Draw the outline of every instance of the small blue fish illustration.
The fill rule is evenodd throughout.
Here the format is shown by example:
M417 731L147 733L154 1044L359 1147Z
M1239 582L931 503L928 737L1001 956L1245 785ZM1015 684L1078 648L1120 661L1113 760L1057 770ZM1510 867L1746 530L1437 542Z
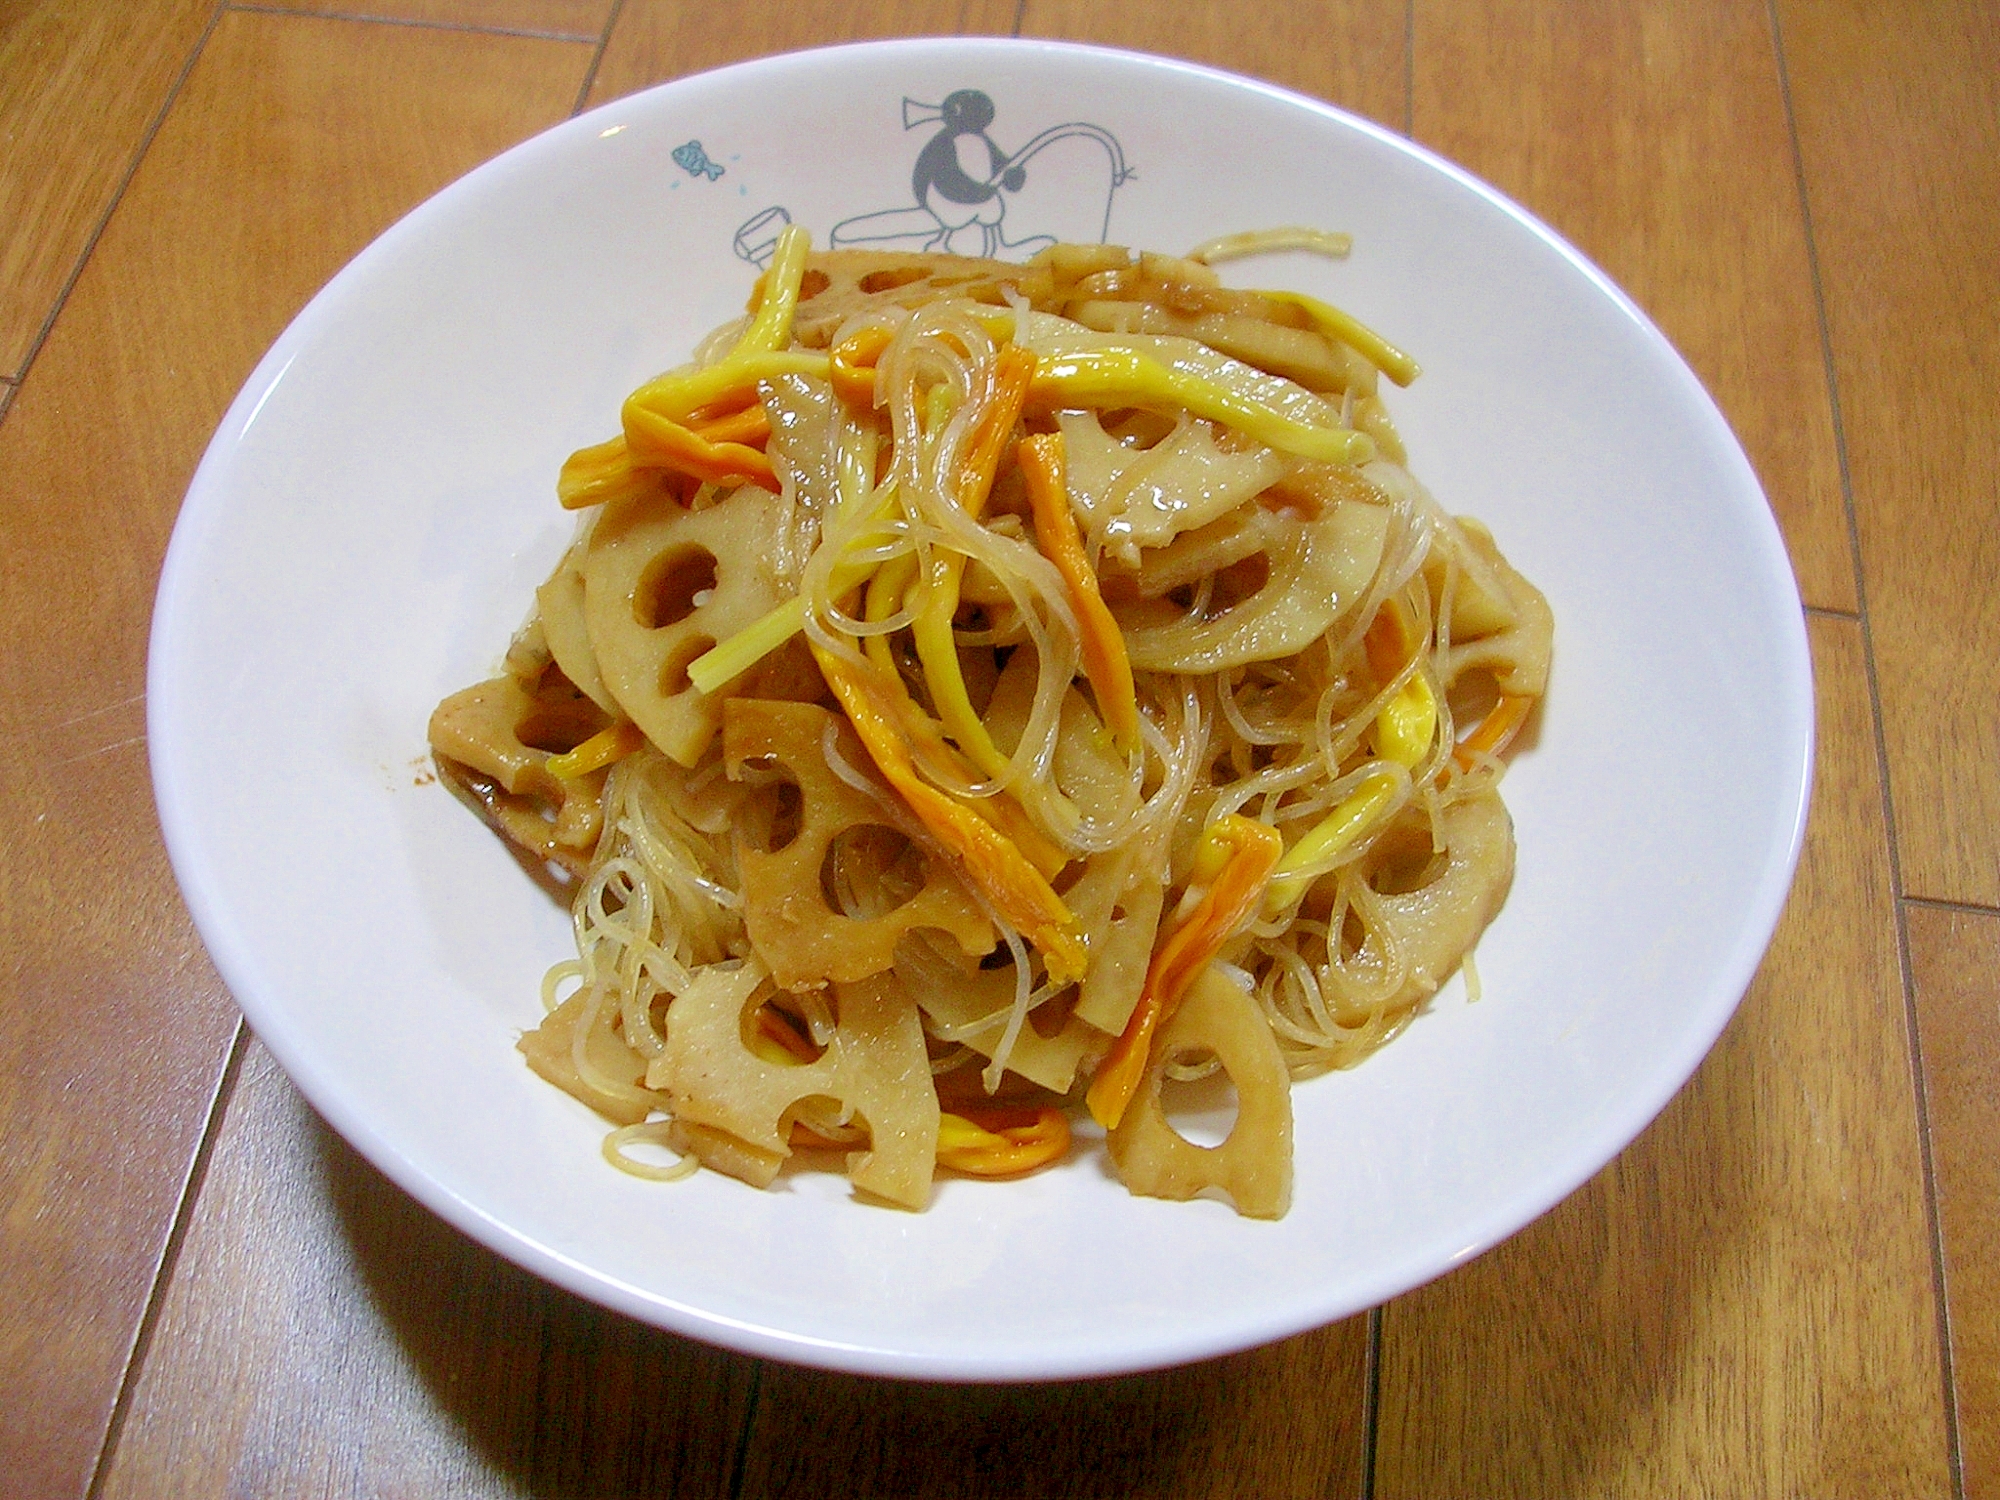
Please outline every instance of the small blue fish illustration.
M671 154L673 161L692 176L704 176L711 181L721 178L725 170L721 165L710 160L699 140L691 140L673 149Z

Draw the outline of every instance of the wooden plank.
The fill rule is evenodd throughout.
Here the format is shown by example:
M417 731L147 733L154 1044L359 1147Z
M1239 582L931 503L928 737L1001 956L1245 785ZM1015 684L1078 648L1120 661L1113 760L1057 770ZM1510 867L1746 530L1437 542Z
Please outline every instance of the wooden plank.
M1245 7L1112 5L1099 0L1025 0L1022 33L1166 54L1264 79L1328 101L1401 132L1408 118L1406 5L1399 0L1347 0L1333 5L1294 0Z
M1383 1310L1376 1496L1403 1496L1949 1495L1951 1480L1929 1235L1861 630L1856 622L1819 617L1810 626L1818 676L1819 758L1810 831L1791 903L1756 982L1708 1061L1648 1132L1584 1189L1492 1254Z
M1032 1496L1039 1500L1108 1495L1175 1497L1298 1496L1333 1497L1362 1495L1363 1403L1353 1398L1366 1384L1367 1320L1364 1316L1250 1353L1167 1372L1096 1382L1000 1387L937 1386L834 1377L775 1366L766 1370L746 1452L742 1493L746 1498L778 1495L947 1497Z
M886 37L962 33L1005 34L1013 29L1016 0L750 0L734 6L697 6L674 0L626 0L614 23L587 103L593 106L653 84L754 57L817 46Z
M508 31L553 38L599 40L615 9L615 0L285 0L282 8L288 12L466 27L491 31Z
M87 1486L237 1018L181 909L153 824L141 700L131 697L64 722L36 725L7 709L0 717L9 744L50 746L49 754L10 754L0 766L0 843L10 869L0 892L0 1136L0 1369L0 1492L39 1497L82 1496ZM20 597L9 592L0 637L10 668L49 640L19 627ZM32 385L16 414L24 427L34 418ZM0 475L7 461L13 420L0 433ZM108 616L144 612L109 602Z
M1950 1327L1953 1383L1966 1500L2000 1496L2000 1249L2000 1096L1993 1084L2000 1046L2000 914L1910 906L1906 912L1925 1084Z
M0 375L22 374L33 348L197 43L213 9L210 0L158 0L136 24L130 7L65 0L27 0L0 8L0 178Z
M87 1484L236 1021L185 915L155 831L143 740L145 642L154 584L178 501L209 433L256 358L318 284L398 214L467 167L569 109L592 50L587 45L234 13L225 15L104 233L0 429L0 507L8 542L0 552L0 653L8 664L0 733L17 752L0 759L0 845L9 851L9 879L0 885L0 1136L0 1391L0 1472L19 1494L77 1496Z
M2000 378L1992 357L2000 337L2000 11L1972 0L1897 8L1891 20L1878 8L1846 0L1842 4L1778 5L1824 295L1871 617L1905 894L2000 906L2000 589L2000 494L1992 479L2000 470Z
M535 1494L725 1496L754 1375L754 1363L646 1328L560 1292L475 1245L395 1188L319 1122L259 1044L251 1043L101 1492L105 1500L284 1494L442 1496Z
M1413 130L1417 138L1486 178L1542 217L1598 263L1658 322L1716 397L1760 475L1786 538L1807 604L1851 612L1857 601L1807 243L1771 30L1763 0L1724 0L1696 9L1668 0L1552 7L1525 0L1468 0L1446 6L1416 5Z

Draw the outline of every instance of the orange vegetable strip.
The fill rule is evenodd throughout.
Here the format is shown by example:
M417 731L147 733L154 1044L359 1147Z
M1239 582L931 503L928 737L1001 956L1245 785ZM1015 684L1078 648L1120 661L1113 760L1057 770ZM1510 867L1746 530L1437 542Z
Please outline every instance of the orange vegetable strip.
M875 404L875 366L894 336L887 328L868 328L858 332L831 349L830 381L836 393L850 403L870 408Z
M1402 606L1395 598L1385 601L1365 635L1364 645L1372 671L1385 683L1401 672L1409 657L1408 627Z
M689 429L702 439L712 444L728 442L760 447L768 440L771 431L768 413L760 400L733 413L701 417L690 424Z
M636 724L629 721L619 721L594 734L567 752L553 756L544 764L551 773L563 779L575 779L610 765L635 752L646 743L646 737Z
M1237 930L1259 909L1267 881L1283 853L1283 837L1271 826L1232 813L1219 820L1208 833L1233 845L1228 860L1188 917L1170 933L1153 955L1134 1013L1093 1079L1085 1099L1093 1118L1109 1130L1119 1124L1144 1075L1153 1034L1173 1016L1194 979L1207 967Z
M1037 365L1032 351L1008 343L996 355L996 388L992 402L988 405L962 455L954 498L976 520L984 511L1004 449L1024 407Z
M635 466L667 468L715 484L755 483L775 493L780 489L769 457L761 451L738 442L710 442L695 431L648 408L628 405L626 416L627 443Z
M1037 1110L1010 1110L941 1112L939 1140L936 1155L938 1163L958 1171L978 1176L1009 1176L1039 1168L1065 1156L1071 1141L1068 1121L1062 1111L1047 1107Z
M965 556L941 549L933 554L926 604L912 621L912 634L937 715L965 753L989 776L1005 774L1009 762L993 743L970 702L958 657L951 623L958 607ZM995 391L963 450L953 481L954 498L970 518L978 519L988 502L1000 460L1020 415L1035 368L1033 353L1012 344L1003 347L996 356Z
M1084 669L1119 751L1129 755L1139 747L1140 728L1134 683L1122 633L1104 602L1067 497L1065 441L1059 432L1022 439L1017 449L1017 461L1025 478L1039 544L1062 576L1079 621Z
M1060 983L1082 977L1087 953L1067 906L1015 843L971 809L920 779L900 722L911 705L899 682L886 678L870 664L857 664L814 643L812 649L823 674L882 774L1002 916L1043 953L1050 977Z
M1534 700L1529 696L1503 694L1477 727L1454 748L1453 758L1461 770L1470 770L1481 755L1497 755L1508 745L1525 720Z
M644 491L652 487L653 477L638 473L631 462L625 438L621 435L604 442L574 451L565 461L560 472L557 489L559 501L565 509L580 509Z
M1003 794L978 800L973 809L1015 844L1043 876L1052 876L1069 862L1069 855L1038 829L1013 797ZM905 694L900 704L903 729L925 757L971 782L982 772L945 738L944 729L920 710ZM881 566L866 585L864 618L871 622L887 619L899 606L904 589L915 575L916 558L907 554ZM887 635L875 634L862 638L863 650L887 680L901 684Z
M700 429L710 424L739 414L753 406L761 406L761 394L756 380L746 378L722 390L718 396L697 408L683 414L666 407L655 407L687 425Z

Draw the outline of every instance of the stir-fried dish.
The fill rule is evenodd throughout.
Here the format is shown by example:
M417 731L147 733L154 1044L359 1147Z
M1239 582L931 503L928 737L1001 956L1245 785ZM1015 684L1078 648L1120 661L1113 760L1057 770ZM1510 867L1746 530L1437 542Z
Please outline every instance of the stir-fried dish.
M1415 377L1410 358L1340 310L1301 293L1228 289L1209 262L1297 238L1241 236L1182 258L1060 245L1024 265L860 251L818 253L788 229L741 318L625 401L619 435L569 457L557 493L581 524L495 678L446 699L429 729L443 775L572 906L577 953L544 978L545 1021L519 1041L530 1067L610 1121L606 1156L643 1176L713 1168L764 1187L794 1160L838 1168L873 1199L921 1209L939 1172L1013 1177L1073 1153L1071 1121L1094 1120L1118 1175L1136 1194L1223 1197L1247 1216L1278 1217L1292 1194L1291 1080L1354 1064L1398 1033L1467 957L1509 889L1515 842L1498 789L1505 753L1545 690L1553 630L1548 606L1475 521L1449 516L1412 477L1379 388ZM1172 1126L1162 1092L1220 1069L1235 1090L1235 1121L1220 1145L1198 1145Z

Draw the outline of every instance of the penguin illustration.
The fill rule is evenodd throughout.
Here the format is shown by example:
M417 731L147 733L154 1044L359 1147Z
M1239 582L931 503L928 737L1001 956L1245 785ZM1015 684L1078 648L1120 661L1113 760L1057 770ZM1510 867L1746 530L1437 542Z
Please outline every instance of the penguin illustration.
M1006 209L1000 190L1019 191L1025 183L1025 169L1009 165L1008 157L986 132L996 113L992 99L981 90L961 89L947 95L935 114L912 119L908 101L905 108L906 128L924 118L936 118L944 127L922 148L913 171L912 184L917 202L932 213L943 228L929 248L992 256L1003 246L999 226ZM979 248L953 242L974 225L978 226Z
M921 147L910 178L916 205L856 215L834 224L828 236L831 246L892 245L973 256L1024 259L1058 240L1039 222L1013 239L1002 232L1010 194L1019 194L1027 184L1026 164L1035 155L1060 141L1082 137L1104 153L1103 166L1079 171L1074 161L1059 162L1055 173L1041 175L1031 198L1078 201L1078 213L1052 213L1049 200L1028 211L1028 218L1079 219L1072 237L1101 237L1108 232L1111 195L1132 176L1115 136L1095 125L1076 121L1049 127L1010 156L987 133L997 113L993 99L980 89L964 88L949 93L937 106L903 98L903 127L907 131L935 121L942 127Z

